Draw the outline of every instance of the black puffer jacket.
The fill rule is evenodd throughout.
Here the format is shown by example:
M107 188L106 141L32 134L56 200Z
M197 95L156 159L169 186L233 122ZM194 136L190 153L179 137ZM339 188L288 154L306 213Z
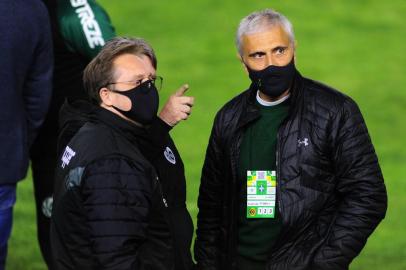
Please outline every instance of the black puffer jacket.
M191 269L192 263L189 248L193 227L184 202L185 184L177 183L180 188L175 191L167 190L170 198L177 196L179 201L183 199L183 205L172 205L163 188L174 182L163 184L160 171L165 165L154 166L142 152L141 144L145 147L150 144L143 139L148 137L145 130L136 126L103 108L87 109L82 104L77 108L84 113L76 117L79 127L81 120L86 119L86 111L94 115L73 137L67 145L57 166L51 233L51 239L55 262L57 269L163 269ZM172 212L176 212L178 220L185 221L179 234L172 226ZM178 169L166 170L165 180L184 182L184 178L170 174ZM63 133L69 139L77 126L71 124L72 131L66 125ZM175 147L170 139L174 157L181 163ZM170 138L166 131L162 131L162 144ZM61 146L67 139L60 139ZM183 174L183 163L179 168Z
M291 270L329 270L348 269L349 264L364 246L369 236L384 217L387 205L387 197L382 175L375 152L362 116L356 104L348 97L331 88L314 81L303 78L297 72L292 88L290 101L291 103L289 115L279 128L277 144L277 175L278 179L277 194L279 209L283 226L280 236L269 255L266 269ZM239 186L237 180L239 153L242 135L247 126L260 117L260 113L254 104L256 91L251 89L244 92L229 102L220 110L215 119L203 168L198 203L199 209L197 235L195 246L195 256L199 269L237 269L236 262L238 199Z

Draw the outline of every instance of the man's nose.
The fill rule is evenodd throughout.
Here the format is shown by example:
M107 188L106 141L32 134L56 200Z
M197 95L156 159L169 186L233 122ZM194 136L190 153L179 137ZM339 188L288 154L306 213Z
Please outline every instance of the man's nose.
M270 53L267 53L265 56L265 67L267 67L271 65L273 65L273 61L272 56Z

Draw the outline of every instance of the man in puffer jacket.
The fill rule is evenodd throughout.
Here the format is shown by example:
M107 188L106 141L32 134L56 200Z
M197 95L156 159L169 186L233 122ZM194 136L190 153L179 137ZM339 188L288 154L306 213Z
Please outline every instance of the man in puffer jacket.
M156 116L159 98L157 88L162 78L156 75L157 60L152 49L143 39L115 38L108 42L84 71L84 83L90 97L98 106L91 107L83 103L70 106L71 117L66 107L62 111L67 118L77 117L77 121L72 121L73 129L67 131L63 129L61 134L69 137L74 133L73 137L65 147L57 167L53 209L51 221L51 241L56 269L191 269L193 265L190 253L190 245L193 229L193 225L185 204L185 182L183 164L174 144L169 135L170 125ZM186 119L194 100L189 97L189 105L184 111ZM87 122L75 133L75 125L86 119ZM74 116L76 110L81 114Z
M237 46L241 60L252 82L250 88L226 104L218 113L215 118L203 168L198 203L199 208L195 254L199 269L220 269L335 270L348 269L350 263L360 252L370 235L385 216L387 205L387 195L380 167L363 118L355 102L345 95L321 83L302 77L295 67L295 42L291 23L282 15L268 8L267 10L252 13L241 21L237 34Z
M54 187L55 166L57 161L58 113L65 99L74 100L87 100L87 96L83 88L82 78L85 67L101 49L104 43L116 35L114 28L107 13L99 3L94 0L42 0L48 10L51 26L54 56L53 60L54 66L54 74L52 82L52 96L48 112L36 138L30 149L31 167L36 207L37 233L40 250L48 269L52 270L52 250L50 244L50 218L52 206L52 194Z

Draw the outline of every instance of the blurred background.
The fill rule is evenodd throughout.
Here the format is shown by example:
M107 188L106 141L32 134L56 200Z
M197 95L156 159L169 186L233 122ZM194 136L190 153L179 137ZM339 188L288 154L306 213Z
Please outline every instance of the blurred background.
M196 101L191 118L179 124L171 133L185 163L188 187L188 208L196 225L197 200L201 169L214 116L223 104L249 86L249 80L236 56L234 41L236 28L241 18L253 11L271 7L287 16L293 24L297 40L296 63L302 75L325 83L349 95L358 103L365 118L383 170L389 198L389 206L386 218L369 239L365 248L351 265L350 270L375 269L406 270L406 148L406 90L406 0L379 1L375 0L341 1L327 0L297 1L185 0L168 1L162 0L141 1L125 0L98 0L107 11L119 35L143 37L154 47L158 58L158 74L165 78L161 97L162 102L185 82L191 86L187 94L195 97ZM14 224L9 246L7 269L46 269L40 255L36 237L35 210L30 172L26 179L18 184L17 202L14 212Z

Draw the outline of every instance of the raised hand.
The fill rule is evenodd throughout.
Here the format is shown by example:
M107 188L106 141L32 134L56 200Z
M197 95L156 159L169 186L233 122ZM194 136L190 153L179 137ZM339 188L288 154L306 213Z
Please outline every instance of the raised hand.
M186 120L190 116L192 108L194 104L194 97L185 96L185 92L190 88L187 84L183 84L174 94L171 95L161 111L159 115L160 118L169 125L173 127L177 124L182 120Z

